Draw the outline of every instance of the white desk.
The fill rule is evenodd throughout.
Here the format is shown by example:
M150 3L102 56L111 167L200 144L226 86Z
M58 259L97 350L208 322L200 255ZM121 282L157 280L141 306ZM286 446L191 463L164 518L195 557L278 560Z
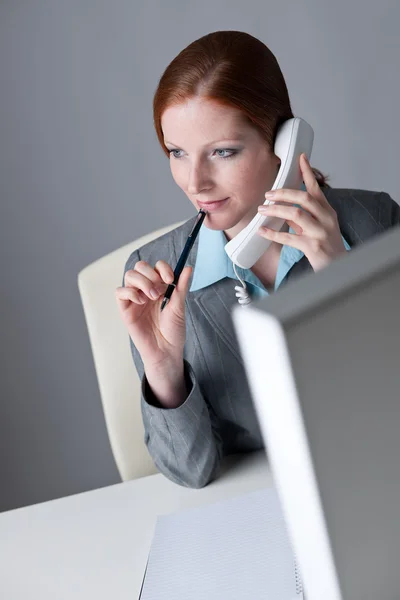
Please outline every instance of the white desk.
M175 485L160 474L0 514L0 598L6 600L133 600L138 599L157 516L243 494L273 485L264 452L258 452L226 462L228 469L214 482L199 491Z

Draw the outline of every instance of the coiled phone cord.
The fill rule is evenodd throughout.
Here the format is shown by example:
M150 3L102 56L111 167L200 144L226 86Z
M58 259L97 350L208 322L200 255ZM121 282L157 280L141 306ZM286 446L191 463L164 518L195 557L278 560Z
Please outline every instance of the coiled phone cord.
M238 299L238 303L242 306L244 307L248 305L252 302L249 293L247 289L246 283L242 280L238 273L236 269L236 265L232 262L235 274L241 283L242 287L237 285L236 287L235 285L236 296Z

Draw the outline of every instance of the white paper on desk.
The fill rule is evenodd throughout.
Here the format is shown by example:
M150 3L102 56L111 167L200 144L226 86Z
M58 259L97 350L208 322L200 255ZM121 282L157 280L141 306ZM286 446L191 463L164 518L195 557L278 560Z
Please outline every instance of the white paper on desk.
M141 596L141 600L267 600L301 600L301 586L296 585L294 558L276 491L270 488L210 505L158 517Z

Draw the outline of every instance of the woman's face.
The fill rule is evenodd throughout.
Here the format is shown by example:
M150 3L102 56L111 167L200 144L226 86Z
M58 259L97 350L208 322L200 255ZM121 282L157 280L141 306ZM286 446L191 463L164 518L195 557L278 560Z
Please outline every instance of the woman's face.
M264 193L272 187L278 171L280 161L268 147L258 131L245 121L241 112L236 108L219 105L213 101L202 98L194 98L181 104L170 107L164 111L161 122L165 144L170 152L170 166L173 177L178 186L184 191L197 210L204 207L208 212L204 223L209 229L224 230L229 240L250 222L257 212L257 207L265 202Z

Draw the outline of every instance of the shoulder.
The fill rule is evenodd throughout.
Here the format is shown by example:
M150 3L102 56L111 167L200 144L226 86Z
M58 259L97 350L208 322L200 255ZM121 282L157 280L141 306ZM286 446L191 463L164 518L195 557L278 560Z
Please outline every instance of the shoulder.
M343 188L323 188L324 193L328 201L337 212L343 212L347 214L356 214L358 213L366 215L382 224L382 226L400 224L400 207L391 197L388 193L382 191L378 191Z
M364 190L343 188L322 188L326 198L337 213L340 227L345 238L349 238L349 242L355 244L358 242L362 242L376 234L392 227L400 224L400 207L391 197L388 193L381 191Z
M153 266L159 260L164 260L170 264L176 262L176 258L177 248L181 250L192 228L197 215L184 222L178 227L171 230L141 246L132 252L126 261L124 273L128 270L133 269L136 263L140 260L146 261Z

